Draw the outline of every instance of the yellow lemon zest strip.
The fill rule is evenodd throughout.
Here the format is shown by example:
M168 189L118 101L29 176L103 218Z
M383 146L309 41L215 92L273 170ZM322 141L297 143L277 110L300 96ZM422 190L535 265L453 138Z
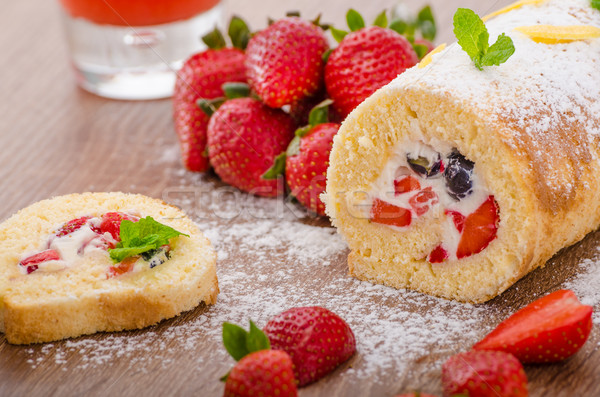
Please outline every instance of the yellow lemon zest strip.
M494 12L487 15L482 18L482 21L486 22L488 20L498 15L500 15L519 8L526 5L539 5L549 0L519 0L514 3Z
M600 38L600 28L595 26L587 25L559 26L547 25L535 25L531 26L524 26L515 28L515 30L526 35L534 41L538 43L552 44L565 43L596 38Z
M430 64L432 60L432 56L440 52L446 48L446 43L443 43L434 49L425 56L418 65L418 68L423 68Z

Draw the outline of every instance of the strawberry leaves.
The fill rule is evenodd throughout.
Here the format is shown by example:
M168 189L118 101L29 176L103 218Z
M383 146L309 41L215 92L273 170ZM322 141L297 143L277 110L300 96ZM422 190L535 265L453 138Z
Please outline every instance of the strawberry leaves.
M356 10L352 9L351 9L346 13L346 18L348 26L352 32L357 31L365 27L365 22L362 16Z
M234 48L245 50L251 35L249 28L244 20L237 16L233 16L230 21L228 29L228 35ZM216 50L217 49L221 49L227 47L227 41L219 29L216 26L214 29L201 38L208 48Z
M591 0L591 6L596 9L599 10L600 10L600 0Z
M249 322L250 326L248 331L237 325L227 322L223 323L223 329L222 334L224 347L237 362L247 355L256 351L270 349L270 343L268 337L256 326L254 322L250 320Z
M485 25L481 19L476 13L469 9L459 8L454 16L454 32L459 44L473 61L475 65L479 70L483 70L483 66L499 65L507 61L515 51L514 45L512 39L503 33L491 47L489 44L489 34Z

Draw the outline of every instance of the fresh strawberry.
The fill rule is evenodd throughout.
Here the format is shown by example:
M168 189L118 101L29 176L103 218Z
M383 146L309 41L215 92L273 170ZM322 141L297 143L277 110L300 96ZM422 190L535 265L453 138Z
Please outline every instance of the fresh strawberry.
M113 265L108 268L107 273L107 278L111 278L130 272L134 269L135 264L139 258L138 256L135 256L126 258L120 262Z
M427 258L428 262L431 263L441 263L448 259L449 255L449 254L445 248L440 244L435 248L432 251Z
M466 217L459 212L457 211L450 210L446 210L445 213L447 216L451 217L454 224L458 232L460 233L464 230L464 226L466 218Z
M100 233L103 234L107 232L111 234L112 238L118 242L120 239L120 225L123 220L129 220L133 222L136 222L140 219L120 212L109 212L102 215L102 220L100 226Z
M263 329L265 333L269 338L272 348L286 351L291 357L294 364L294 374L300 386L304 386L321 378L331 372L342 363L348 360L356 351L355 337L347 323L334 313L321 307L299 307L290 309L272 318Z
M286 161L286 179L292 193L302 205L322 216L325 215L325 207L323 202L321 201L320 196L325 190L326 175L329 162L329 156L333 143L333 138L341 125L333 123L324 123L311 128L307 134L300 138L299 148L296 154L288 155Z
M434 193L431 186L421 190L416 194L409 199L409 203L415 212L417 216L421 216L428 212L431 207L439 202L439 198L435 192Z
M511 353L517 357L522 363L544 363L561 361L576 353L583 345L588 338L592 328L592 307L581 304L574 293L569 290L559 290L535 301L515 313L503 322L481 341L474 345L475 350L500 350Z
M274 108L280 108L285 105L292 104L316 93L322 87L324 64L323 55L329 48L323 29L309 22L296 17L286 17L274 23L251 38L246 51L246 63L248 78L252 87L265 104Z
M294 135L294 124L290 116L280 110L269 108L257 100L249 98L238 98L226 102L213 114L208 127L208 144L210 161L215 171L223 181L244 191L261 196L274 197L281 193L277 180L268 180L263 178L263 174L269 169L278 155L285 151Z
M409 41L401 35L392 30L376 26L372 26L354 31L346 35L335 50L330 54L325 69L325 83L328 93L334 101L334 108L340 112L344 117L379 88L388 83L407 69L418 63L418 57Z
M395 195L398 195L420 189L421 187L418 179L410 175L406 175L394 181Z
M70 234L79 229L86 224L91 217L85 216L78 218L74 219L66 223L59 229L55 232L55 236L60 237Z
M56 251L51 249L46 250L30 256L20 261L19 265L26 268L27 275L37 270L40 263L52 260L61 260L60 254Z
M458 259L464 258L480 252L488 246L497 236L498 221L499 221L498 207L493 196L489 196L487 200L474 212L469 215L465 219L461 237L456 254Z
M462 395L476 397L523 397L528 396L527 378L520 362L512 355L508 353L495 351L472 351L451 356L442 366L442 383L444 391L444 396Z
M292 361L288 353L278 350L263 350L251 353L240 360L230 372L225 382L224 397L252 397L256 396L273 397L290 397L297 396L297 389L294 378L293 367Z
M410 226L412 219L411 210L399 207L379 199L374 199L373 202L370 213L370 221L373 222L392 226L403 227Z

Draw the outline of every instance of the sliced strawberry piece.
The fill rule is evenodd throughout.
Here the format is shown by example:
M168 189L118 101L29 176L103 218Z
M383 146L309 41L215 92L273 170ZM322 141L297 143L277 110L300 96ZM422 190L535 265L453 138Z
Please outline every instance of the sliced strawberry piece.
M438 203L439 201L437 194L433 192L432 187L428 187L418 192L416 195L415 195L409 199L409 203L418 216L421 216L428 212L428 211L433 205Z
M441 244L434 248L427 258L428 262L431 263L441 263L448 259L449 255L446 249L445 250Z
M371 221L377 223L400 227L410 226L412 219L412 215L410 210L396 206L381 200L375 198L371 210Z
M139 218L128 215L124 213L118 212L107 212L102 217L102 221L100 225L100 232L103 234L107 232L110 233L114 240L120 241L120 225L123 219L129 220L133 222L138 222Z
M133 257L129 257L118 263L110 267L107 272L107 278L112 278L130 272L134 269L135 264L139 258L137 255Z
M465 216L460 213L456 211L450 210L446 210L445 213L446 215L451 217L455 226L459 233L462 233L464 226L466 218Z
M25 267L28 275L29 274L38 269L38 264L41 263L52 260L60 260L61 258L58 252L51 249L49 249L30 256L20 261L19 265Z
M412 191L417 190L421 188L419 181L414 177L409 175L405 175L400 179L394 181L395 195L398 195Z
M480 252L484 249L496 238L499 218L498 208L493 196L489 196L487 200L474 212L466 217L462 234L457 251L457 258L460 259Z
M61 228L57 230L55 234L57 237L61 237L70 234L79 229L91 218L86 216L84 217L76 218L64 224Z
M515 313L500 324L481 341L474 345L472 349L481 350L497 350L512 353L523 363L544 363L561 361L576 353L583 345L588 338L592 328L592 307L580 303L573 291L567 290L559 290L535 301Z

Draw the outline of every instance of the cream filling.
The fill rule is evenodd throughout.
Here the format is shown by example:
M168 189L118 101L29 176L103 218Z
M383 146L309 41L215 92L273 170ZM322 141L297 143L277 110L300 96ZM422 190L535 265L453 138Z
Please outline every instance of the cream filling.
M406 231L416 223L433 218L441 226L442 246L448 253L448 260L457 260L456 253L461 236L460 232L456 229L452 217L446 215L445 211L457 211L465 217L474 212L487 200L491 193L484 180L479 172L476 163L472 171L472 190L470 194L458 201L448 194L443 172L428 178L422 176L411 169L407 159L408 153L413 157L424 157L432 161L437 160L439 153L445 169L447 165L447 160L453 148L449 143L437 140L406 140L400 142L393 147L392 154L368 194L368 202L362 207L370 209L374 200L378 199L411 211L412 217L412 223L405 227L387 226L398 231ZM412 191L396 195L394 181L401 179L405 175L410 175L419 181L422 190L429 187L438 196L438 202L431 205L428 211L419 217L408 201L420 190Z

